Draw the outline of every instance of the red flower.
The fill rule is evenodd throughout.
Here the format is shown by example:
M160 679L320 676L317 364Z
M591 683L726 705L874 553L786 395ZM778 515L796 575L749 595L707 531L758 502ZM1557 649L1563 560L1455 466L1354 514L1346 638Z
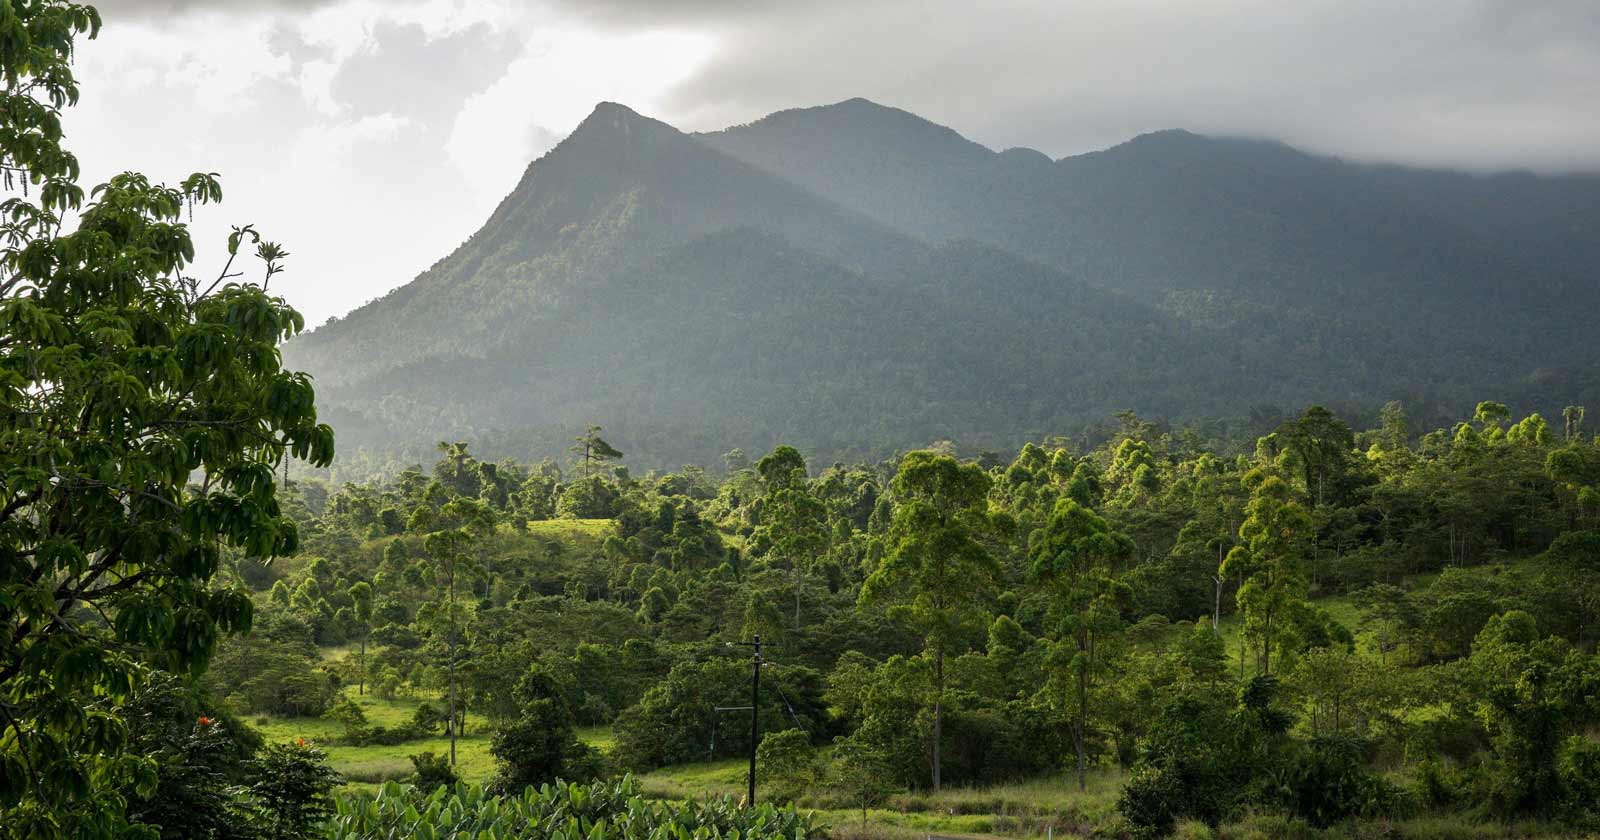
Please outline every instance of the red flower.
M211 725L212 721L209 717L205 716L200 716L198 719L198 724L203 727Z
M304 738L300 736L296 742L298 746L302 748L306 746L306 742Z

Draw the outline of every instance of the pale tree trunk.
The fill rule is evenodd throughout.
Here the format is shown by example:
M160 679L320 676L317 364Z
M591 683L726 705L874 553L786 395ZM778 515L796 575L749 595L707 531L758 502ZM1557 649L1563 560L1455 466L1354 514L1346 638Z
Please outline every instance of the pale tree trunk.
M1086 738L1087 716L1087 695L1089 675L1089 662L1085 662L1078 670L1078 718L1074 733L1074 741L1077 757L1077 779L1080 792L1086 790ZM1092 640L1086 648L1080 643L1080 650L1084 650L1092 660Z
M944 683L943 667L944 661L944 648L941 642L936 652L934 721L932 753L933 762L932 773L932 789L935 794L939 793L941 788L941 752L942 730L942 702Z
M1271 673L1270 668L1272 615L1269 611L1266 617L1265 625L1263 629L1262 650L1262 665L1261 674L1269 676Z
M456 693L455 664L455 616L454 609L455 591L454 587L455 579L454 564L452 564L449 579L448 605L449 615L448 631L450 635L447 645L448 669L448 691L449 691L447 728L450 734L450 765L455 766L457 758Z
M1212 628L1214 635L1220 635L1220 606L1222 597L1223 579L1219 576L1214 576L1214 608Z

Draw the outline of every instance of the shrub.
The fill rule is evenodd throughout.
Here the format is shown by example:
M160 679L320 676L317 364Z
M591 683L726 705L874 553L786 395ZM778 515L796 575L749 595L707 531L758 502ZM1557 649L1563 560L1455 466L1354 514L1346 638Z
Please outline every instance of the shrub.
M343 782L339 775L328 767L324 753L301 740L291 744L271 745L264 748L254 762L255 780L247 788L254 800L257 823L271 840L296 840L309 837L336 810L331 792Z
M454 787L460 780L446 755L426 751L419 754L408 756L414 767L414 773L406 779L406 783L413 786L422 793L431 794L437 789Z
M601 773L600 756L594 749L575 738L572 720L561 700L558 687L549 675L536 666L529 671L517 685L514 695L522 710L518 718L496 731L491 738L490 752L497 759L498 771L492 787L498 792L511 793L557 780L588 781Z
M774 797L781 800L793 798L816 785L820 774L817 754L806 732L794 728L765 734L757 749L757 761L759 770L772 787Z
M1393 810L1399 798L1399 790L1368 770L1364 760L1369 745L1362 739L1349 736L1328 736L1314 739L1296 751L1276 780L1276 788L1289 811L1322 829L1351 817L1387 813Z
M350 744L359 745L368 742L369 731L364 710L346 697L334 704L323 714L324 718L341 724L344 729L344 741Z

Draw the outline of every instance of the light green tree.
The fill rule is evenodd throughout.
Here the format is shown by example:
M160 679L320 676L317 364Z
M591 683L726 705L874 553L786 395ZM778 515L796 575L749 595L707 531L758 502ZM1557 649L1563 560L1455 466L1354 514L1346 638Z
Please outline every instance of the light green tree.
M1050 615L1059 628L1059 637L1051 660L1061 678L1060 696L1072 722L1072 737L1077 759L1077 776L1080 790L1086 789L1087 743L1091 685L1099 665L1100 641L1121 626L1121 611L1131 603L1131 592L1117 578L1118 565L1133 554L1133 540L1111 528L1101 516L1071 499L1062 499L1056 505L1046 525L1033 536L1030 547L1033 578L1049 590L1052 597Z
M1312 529L1311 518L1294 498L1290 486L1276 475L1253 473L1246 477L1255 484L1240 532L1241 544L1230 551L1219 570L1220 577L1242 579L1236 599L1244 618L1244 633L1258 644L1257 672L1263 675L1270 675L1273 653L1289 635L1288 613L1307 598L1308 582L1304 567L1305 547Z
M473 551L474 547L494 531L495 523L494 510L475 499L456 498L443 505L436 515L413 516L413 526L438 527L424 538L424 549L442 574L445 596L443 608L433 616L444 638L448 700L446 726L450 741L450 761L453 766L457 758L457 743L462 717L459 699L457 673L464 625L471 608L457 602L458 583L463 574L478 575L484 570L481 560ZM424 506L418 513L429 510Z
M371 585L362 580L349 586L348 593L352 601L351 615L359 638L358 673L358 695L364 694L364 687L367 674L366 651L368 639L371 635L373 616L373 593Z
M897 502L889 530L887 555L866 580L860 594L860 603L894 602L891 612L922 630L925 652L932 655L934 667L933 683L932 790L940 790L944 687L944 664L947 648L966 622L981 615L980 600L999 572L999 565L978 537L987 527L986 497L991 483L988 475L975 464L964 464L947 455L922 450L906 455L890 485Z

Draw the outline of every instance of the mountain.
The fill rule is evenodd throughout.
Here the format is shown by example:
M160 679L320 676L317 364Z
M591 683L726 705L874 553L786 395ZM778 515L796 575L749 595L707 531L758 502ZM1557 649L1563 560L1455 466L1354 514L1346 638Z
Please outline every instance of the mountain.
M566 139L532 165L478 233L411 283L284 346L286 362L316 375L323 412L338 430L342 454L418 457L437 439L470 438L493 454L552 454L585 422L605 423L639 467L710 461L735 445L755 452L785 440L823 457L866 457L940 438L992 445L1077 429L1123 408L1171 418L1236 417L1264 404L1292 408L1313 400L1363 407L1396 397L1452 410L1473 399L1514 396L1545 407L1582 396L1600 352L1588 338L1587 315L1600 300L1592 270L1600 253L1600 178L1476 175L1353 165L1272 144L1162 131L1098 153L1054 160L1028 149L995 152L909 113L860 100L781 113L719 132L691 135L612 103L603 103Z

